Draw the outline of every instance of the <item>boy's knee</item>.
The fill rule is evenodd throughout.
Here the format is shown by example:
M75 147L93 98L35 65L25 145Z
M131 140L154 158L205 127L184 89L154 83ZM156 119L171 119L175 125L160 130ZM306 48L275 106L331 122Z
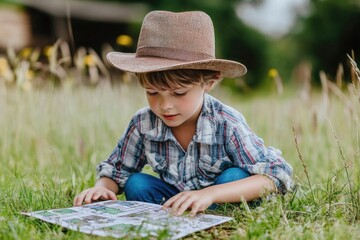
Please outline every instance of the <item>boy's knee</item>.
M124 188L124 192L127 200L142 201L143 196L149 188L148 182L146 179L146 174L140 173L135 173L131 175L130 176L126 182Z
M176 188L166 183L160 179L154 176L148 174L142 173L135 173L130 176L125 184L124 188L124 192L127 200L147 202L151 203L160 204L164 202L164 199L167 199L173 196L179 192Z
M143 187L146 182L145 178L146 178L145 174L141 173L135 173L130 175L125 184L125 189L130 188L135 189L133 188Z

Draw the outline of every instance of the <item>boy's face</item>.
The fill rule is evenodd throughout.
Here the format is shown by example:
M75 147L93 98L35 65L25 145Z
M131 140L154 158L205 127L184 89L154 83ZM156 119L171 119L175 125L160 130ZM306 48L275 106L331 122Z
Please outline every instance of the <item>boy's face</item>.
M148 102L151 109L158 117L162 119L165 124L170 127L177 127L185 123L191 123L196 124L197 119L201 110L203 102L203 97L204 93L210 89L211 85L212 84L203 86L191 84L185 86L167 90L159 89L149 86L145 87Z

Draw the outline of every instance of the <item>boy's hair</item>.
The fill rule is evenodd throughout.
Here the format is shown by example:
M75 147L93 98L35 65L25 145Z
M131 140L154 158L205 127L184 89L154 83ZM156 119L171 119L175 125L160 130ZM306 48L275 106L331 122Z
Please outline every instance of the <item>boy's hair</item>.
M179 87L183 87L190 84L197 84L203 86L207 84L212 80L220 81L219 77L220 73L217 71L208 70L186 69L178 69L174 70L170 70L153 72L141 73L135 73L138 79L141 86L145 88L151 86L160 89L171 89Z

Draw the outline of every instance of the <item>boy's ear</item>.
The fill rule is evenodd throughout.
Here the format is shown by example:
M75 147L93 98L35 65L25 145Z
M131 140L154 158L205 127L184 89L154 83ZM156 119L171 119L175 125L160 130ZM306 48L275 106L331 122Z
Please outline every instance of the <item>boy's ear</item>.
M204 87L205 92L209 92L215 84L215 81L217 80L212 80L208 82Z

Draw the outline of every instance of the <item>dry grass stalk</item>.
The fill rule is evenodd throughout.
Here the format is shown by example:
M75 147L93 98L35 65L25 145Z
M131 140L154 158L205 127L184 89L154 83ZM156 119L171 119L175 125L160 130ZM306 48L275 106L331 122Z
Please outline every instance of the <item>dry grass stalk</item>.
M328 80L327 81L327 85L329 89L330 93L331 92L343 102L346 106L346 108L351 114L355 112L354 111L353 105L351 101L348 96L345 95L337 85L332 82Z
M312 118L312 127L314 132L316 132L318 129L318 119L317 112L315 111L313 111Z
M360 84L360 71L358 67L357 68L357 64L353 58L349 55L347 55L349 59L350 63L352 67L353 72L356 77L358 82L357 84ZM354 84L356 84L354 80L355 79L352 79Z
M51 73L58 77L60 81L62 81L67 77L67 73L65 69L62 65L62 63L68 63L69 59L72 59L69 55L70 51L67 51L67 47L64 46L66 43L61 40L57 40L55 44L52 47L49 57L49 68Z
M19 87L25 90L31 90L35 87L41 87L51 85L56 85L70 87L75 86L79 86L84 84L92 86L96 86L106 84L111 81L112 77L104 60L103 55L99 56L94 50L81 47L74 52L74 57L71 53L69 44L65 41L59 39L54 44L43 49L39 48L25 48L18 52L11 48L7 48L7 56L0 56L0 81L2 86L7 87Z
M337 70L336 77L336 84L339 89L342 89L342 85L344 73L344 68L342 64L340 63Z
M307 62L302 62L298 65L297 65L294 72L296 83L300 85L301 87L300 98L308 102L310 101L311 93L311 70L312 72L311 65Z
M352 67L352 82L354 87L353 88L356 93L357 91L357 98L359 101L360 103L360 91L358 89L360 85L360 71L358 67L357 68L357 64L354 59L349 55L347 55L349 59L350 63ZM357 82L355 79L356 76Z
M339 151L343 165L345 172L349 189L349 193L350 197L351 205L354 211L353 210L354 216L354 220L357 220L359 217L359 205L356 201L356 195L355 195L357 191L354 191L353 186L353 180L351 179L351 175L348 169L352 167L346 162L345 154L341 145L339 139L333 126L330 120L327 121L329 121L329 125L332 131L337 144L339 149Z
M325 73L326 72L321 71L320 73L320 77L322 86L323 95L323 99L325 110L327 110L329 106L330 96L330 92L334 95L345 104L346 108L351 115L355 112L353 103L352 102L351 97L350 97L343 93L342 89L341 91L342 80L341 73L342 75L341 65L339 65L339 67L337 75L337 84L334 83L329 80L328 79Z
M276 86L278 95L280 96L282 95L284 90L283 86L282 79L278 73L274 78L274 79Z
M326 75L324 71L320 71L320 77L322 88L323 107L323 109L325 112L326 113L328 109L329 103L329 92L328 81Z
M308 184L310 189L311 195L312 193L313 202L316 203L315 198L315 196L313 192L312 186L309 175L308 171L307 166L300 151L298 142L297 138L297 134L294 126L292 126L293 134L296 148L298 155L303 167L305 175L307 179Z
M110 73L109 71L106 67L102 60L98 55L93 49L89 49L89 53L94 57L96 64L96 65L100 71L105 77L105 79L110 79L111 75L110 77Z

